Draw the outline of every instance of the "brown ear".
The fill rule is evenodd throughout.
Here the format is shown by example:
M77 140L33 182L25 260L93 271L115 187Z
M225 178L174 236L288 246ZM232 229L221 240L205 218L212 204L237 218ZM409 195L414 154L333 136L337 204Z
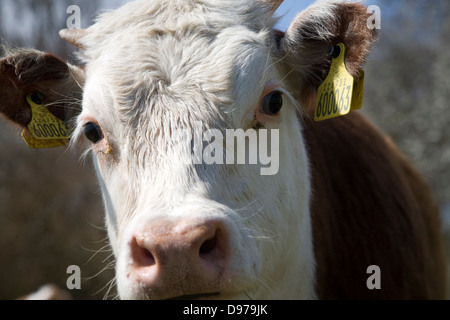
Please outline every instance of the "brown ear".
M328 74L332 59L327 53L330 46L344 43L347 49L345 61L348 70L353 76L357 76L370 51L372 45L377 37L377 30L368 28L368 21L371 15L367 11L366 7L358 3L319 1L299 14L288 29L285 36L280 43L280 49L288 70L293 87L300 89L299 98L305 103L313 96L318 87L324 80Z
M26 99L27 95L33 94L36 97L57 117L67 122L81 110L81 103L82 87L84 80L83 72L79 69L66 63L56 56L51 54L29 49L14 49L13 51L9 50L5 50L8 56L0 59L0 113L13 122L24 128L25 128L31 120L31 111Z

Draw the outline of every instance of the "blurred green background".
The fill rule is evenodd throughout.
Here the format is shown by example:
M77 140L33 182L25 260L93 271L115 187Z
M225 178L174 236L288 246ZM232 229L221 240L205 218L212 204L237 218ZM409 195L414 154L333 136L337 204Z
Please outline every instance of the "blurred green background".
M84 164L79 161L80 154L63 148L51 150L30 150L22 140L17 129L0 119L0 226L0 299L13 299L36 290L43 284L54 283L66 289L66 270L69 265L80 265L83 281L80 289L70 292L77 299L115 298L115 291L110 282L114 277L111 253L107 244L100 191L89 159ZM381 7L382 19L380 37L366 66L366 86L363 112L389 134L427 179L433 190L442 212L443 228L448 242L450 225L450 48L450 0L374 0L366 2ZM83 28L89 26L99 10L115 8L126 0L57 0L0 0L0 35L13 45L31 47L56 53L62 57L74 62L73 48L58 38L58 31L66 26L66 7L77 4L81 10ZM286 16L278 25L281 30L286 29L293 12L303 9L312 2L288 0L277 12Z

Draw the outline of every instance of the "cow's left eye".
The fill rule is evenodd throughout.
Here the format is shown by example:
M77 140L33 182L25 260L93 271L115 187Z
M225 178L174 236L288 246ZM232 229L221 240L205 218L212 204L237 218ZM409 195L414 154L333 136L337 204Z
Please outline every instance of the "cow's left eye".
M282 108L283 104L282 93L278 91L273 91L265 96L262 101L261 103L261 107L263 112L268 115L276 115Z

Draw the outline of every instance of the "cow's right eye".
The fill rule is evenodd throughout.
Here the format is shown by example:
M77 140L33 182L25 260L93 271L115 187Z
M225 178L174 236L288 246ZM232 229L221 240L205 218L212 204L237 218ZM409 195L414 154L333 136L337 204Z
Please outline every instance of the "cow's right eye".
M95 123L89 122L84 127L84 133L87 139L91 141L91 142L95 144L102 140L103 138L103 133L99 125Z

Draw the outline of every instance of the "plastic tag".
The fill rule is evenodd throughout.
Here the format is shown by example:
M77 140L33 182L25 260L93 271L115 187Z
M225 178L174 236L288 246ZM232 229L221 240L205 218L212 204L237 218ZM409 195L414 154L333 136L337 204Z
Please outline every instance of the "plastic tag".
M50 148L64 146L66 145L66 140L62 139L46 140L39 140L34 138L29 131L25 130L24 130L21 135L26 142L29 147L32 148L36 149L41 148Z
M363 104L363 94L364 88L365 72L361 69L360 71L359 69L359 74L358 78L356 78L354 82L353 97L351 107L351 111L353 111L361 109Z
M347 115L350 111L360 109L362 106L364 79L364 72L360 70L360 76L357 82L346 69L345 60L346 48L344 44L338 44L340 51L338 58L333 58L329 73L324 82L319 86L317 94L317 100L315 114L315 121L320 121L335 118L341 116Z
M36 104L31 98L31 94L26 97L28 103L30 106L32 114L32 119L28 125L28 131L23 129L22 136L30 148L49 148L62 146L66 145L66 139L69 138L69 132L64 122L52 114L45 106Z

